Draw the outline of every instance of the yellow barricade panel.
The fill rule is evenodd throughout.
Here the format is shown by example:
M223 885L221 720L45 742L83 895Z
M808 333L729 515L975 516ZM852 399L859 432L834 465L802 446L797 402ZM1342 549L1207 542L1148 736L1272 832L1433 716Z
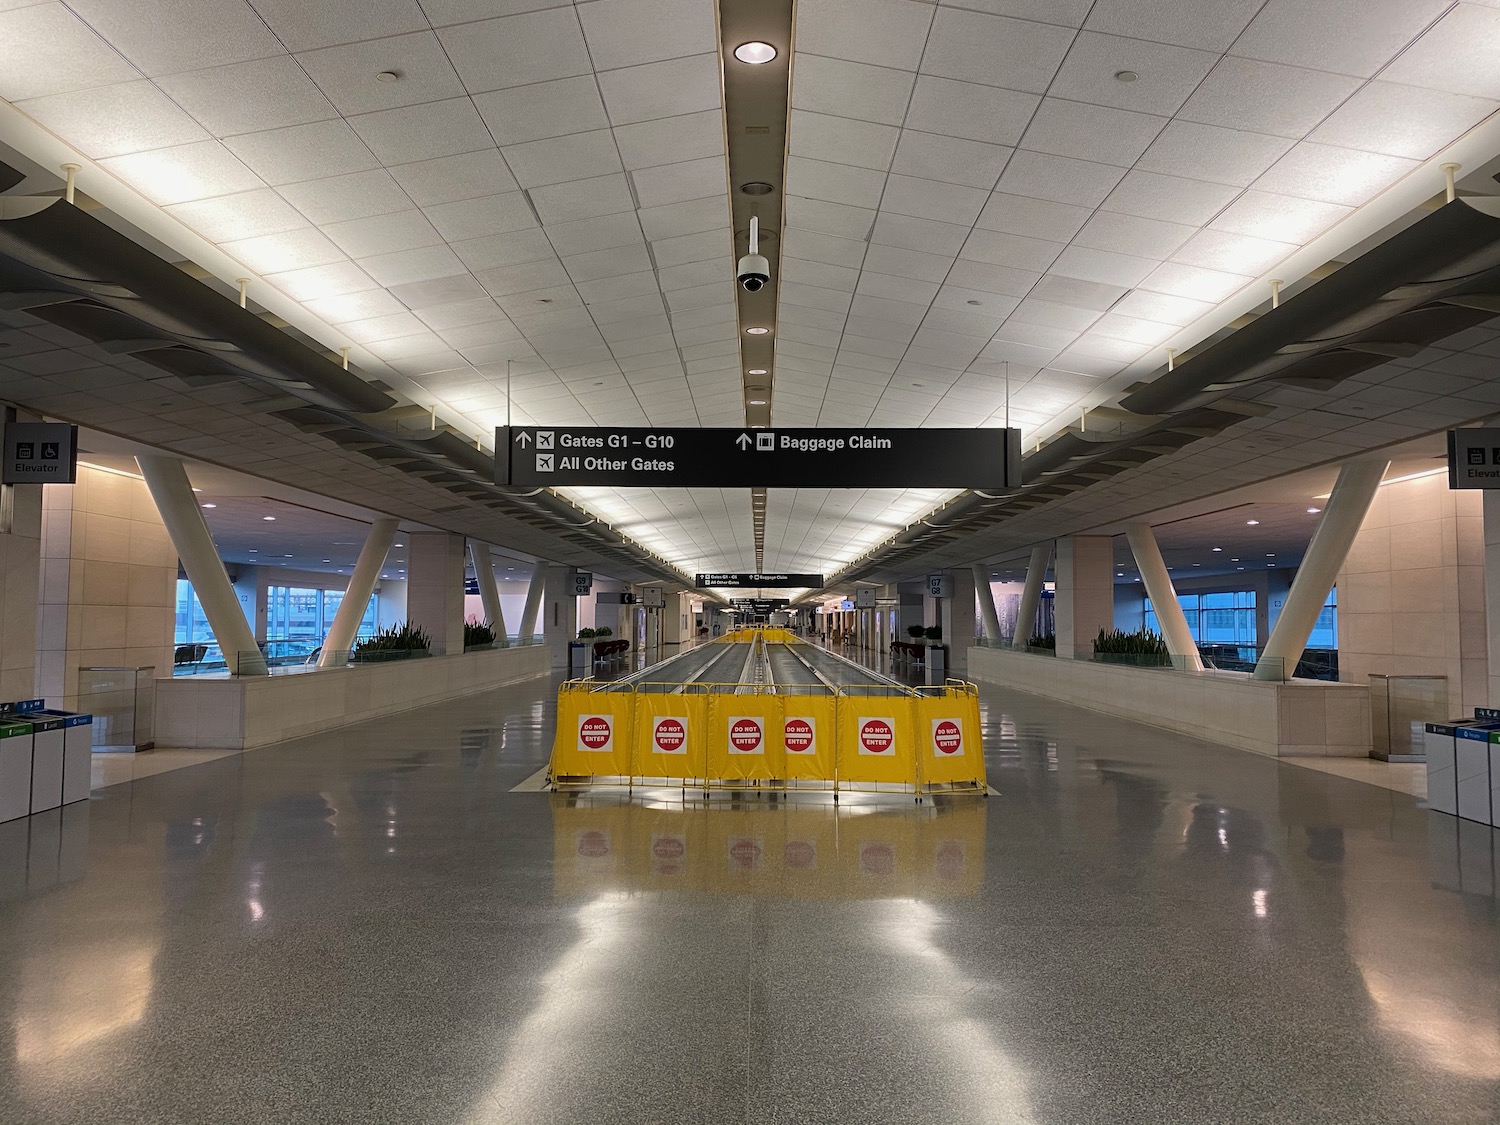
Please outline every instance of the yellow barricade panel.
M834 697L790 694L782 697L782 715L779 736L784 758L784 776L790 780L815 780L832 782L835 778L837 735L837 702Z
M715 780L760 780L779 779L785 776L783 743L781 739L782 697L767 694L739 695L725 693L710 695L707 755L707 777Z
M985 783L985 767L981 743L978 697L961 689L952 689L942 696L921 698L916 701L919 777L922 784L942 784L970 782L982 787Z
M839 698L837 709L838 716L837 775L840 786L876 783L917 785L917 773L914 701L912 697L847 695Z
M550 771L554 778L570 776L626 776L631 773L632 735L635 696L628 692L596 692L564 689L558 695L558 716Z
M634 776L695 780L702 780L706 775L706 749L709 733L708 696L701 694L642 694L636 694L633 770Z

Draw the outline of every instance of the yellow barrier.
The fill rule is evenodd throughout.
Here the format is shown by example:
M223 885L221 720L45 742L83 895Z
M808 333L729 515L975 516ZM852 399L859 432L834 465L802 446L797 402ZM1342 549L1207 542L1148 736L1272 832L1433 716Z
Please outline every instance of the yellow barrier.
M627 777L632 773L633 729L635 709L635 694L624 690L596 691L588 683L566 683L559 692L556 729L551 764L552 777Z
M972 785L982 790L985 786L985 767L981 745L978 694L973 684L950 682L939 696L925 696L916 700L918 781L923 785Z
M785 752L782 737L783 697L762 692L751 694L722 693L710 695L706 778L715 781L770 780L785 777Z
M847 694L837 697L837 747L836 774L839 789L863 784L895 784L915 787L917 780L914 698L908 696Z
M789 694L782 697L782 721L780 740L783 752L784 776L788 781L811 781L836 782L837 702L833 696Z
M640 693L635 696L634 740L635 749L633 774L638 777L664 778L697 781L705 778L707 762L706 749L709 742L709 696L701 693L662 694Z

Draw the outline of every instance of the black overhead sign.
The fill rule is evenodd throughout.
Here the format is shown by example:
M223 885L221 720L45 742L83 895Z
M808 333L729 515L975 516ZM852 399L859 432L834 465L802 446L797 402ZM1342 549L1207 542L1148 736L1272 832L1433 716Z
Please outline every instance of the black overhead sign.
M776 429L520 426L497 428L496 483L522 487L608 486L681 487L935 488L1004 489L1020 485L1020 431L988 428L904 429Z
M783 598L776 599L732 599L731 606L734 611L756 615L763 615L782 610L787 608L790 600Z
M823 575L817 574L700 573L696 575L696 588L798 588L821 589L823 585Z

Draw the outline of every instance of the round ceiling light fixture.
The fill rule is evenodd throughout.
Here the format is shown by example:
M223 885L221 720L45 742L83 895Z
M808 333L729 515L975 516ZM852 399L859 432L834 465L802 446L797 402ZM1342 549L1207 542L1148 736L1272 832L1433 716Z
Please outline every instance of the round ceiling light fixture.
M401 74L397 71L389 70L376 73L376 80L386 83L393 83L400 80Z
M754 376L762 376L768 373L767 369L748 369L747 374Z
M754 335L764 335L769 334L770 330L769 328L761 326L754 327L750 327L745 330L747 334Z
M772 184L762 181L751 181L741 185L740 190L743 194L754 196L764 196L773 193L775 189Z
M748 399L749 405L756 406L761 406L766 405L767 401L763 398L756 399Z
M1115 73L1114 76L1118 81L1128 83L1138 81L1139 75L1137 72L1129 70L1122 70Z
M733 52L735 58L744 63L752 65L762 65L771 61L777 57L776 48L770 44L759 41L750 41L737 46Z

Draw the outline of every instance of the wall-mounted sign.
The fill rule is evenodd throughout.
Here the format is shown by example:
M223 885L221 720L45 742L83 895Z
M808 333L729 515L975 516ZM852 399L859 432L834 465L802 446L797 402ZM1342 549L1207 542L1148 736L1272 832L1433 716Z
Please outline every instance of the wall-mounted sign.
M639 427L556 427L518 426L497 428L495 483L524 487L595 486L618 487L782 487L841 488L902 487L1004 489L1020 485L1020 430L985 428L798 429L773 431L733 428L662 429Z
M1448 468L1450 489L1500 489L1500 429L1486 428L1472 428L1448 431Z
M643 586L641 594L641 604L648 608L659 608L664 607L664 588L660 586Z
M791 573L768 574L754 573L700 573L695 576L696 588L799 588L820 589L823 584L823 574Z
M870 609L876 608L879 591L877 587L856 587L855 608Z
M591 572L576 571L573 575L573 592L575 596L585 596L591 592L593 576Z
M7 423L4 428L3 451L4 461L2 483L7 484L71 484L76 482L77 458L77 426L57 423Z
M952 581L950 575L944 573L928 574L928 596L935 598L952 598Z

